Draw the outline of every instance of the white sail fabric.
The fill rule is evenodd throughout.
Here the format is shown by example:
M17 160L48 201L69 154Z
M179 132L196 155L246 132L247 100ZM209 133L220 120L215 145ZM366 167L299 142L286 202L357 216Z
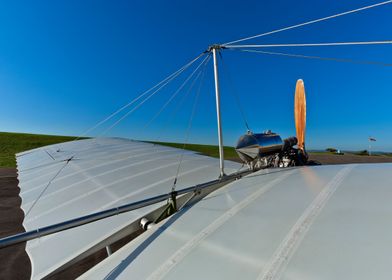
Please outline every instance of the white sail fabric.
M154 196L170 192L177 171L180 155L183 154L177 185L178 189L216 179L219 175L219 160L188 151L141 142L115 138L92 139L69 142L44 147L17 154L18 181L21 189L22 207L25 213L24 226L27 231L67 220ZM41 279L99 242L159 206L151 206L72 229L27 242L26 248L32 263L32 279ZM232 162L226 162L227 173L236 172L242 165Z
M364 164L362 165L345 165L304 167L282 170L263 170L232 183L207 196L195 205L179 212L157 225L128 244L83 275L82 279L262 279L390 279L392 263L390 244L392 244L392 164Z

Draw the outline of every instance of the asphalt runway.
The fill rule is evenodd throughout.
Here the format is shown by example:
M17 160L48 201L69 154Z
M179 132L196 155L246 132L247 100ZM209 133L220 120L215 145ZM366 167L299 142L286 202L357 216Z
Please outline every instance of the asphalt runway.
M386 156L363 156L351 154L338 155L332 154L311 154L309 160L313 161L318 162L323 165L332 164L336 164L359 163L391 163L392 161L392 157Z
M21 202L19 195L20 189L19 190L16 174L16 169L10 168L0 168L0 237L3 237L19 233L25 231L22 225L24 213L20 208ZM0 279L30 279L31 269L30 259L25 251L25 243L22 244L13 246L6 248L0 249Z

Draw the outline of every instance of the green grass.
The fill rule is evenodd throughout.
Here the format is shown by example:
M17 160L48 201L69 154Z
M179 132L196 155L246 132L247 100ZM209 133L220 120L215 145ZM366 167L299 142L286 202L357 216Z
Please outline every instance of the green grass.
M76 137L68 136L59 136L45 135L18 133L0 132L0 167L16 167L15 154L21 152L48 145L74 140ZM218 146L212 145L190 144L186 144L185 149L194 151L207 156L215 157L219 157L219 153ZM238 158L234 148L225 146L224 149L225 158L228 159ZM153 143L178 148L184 148L182 143L150 142Z
M75 137L69 136L60 136L42 135L34 134L16 133L0 132L0 167L16 167L15 154L21 152L39 147L62 142L70 141L75 139Z
M74 140L76 138L72 136L60 136L44 135L20 133L16 133L0 132L0 167L16 167L15 154L17 153L36 148L48 145ZM219 158L219 153L218 146L214 145L190 144L186 144L185 149L194 151L204 155ZM233 147L224 146L224 151L225 159L238 159L238 156ZM183 148L183 144L179 143L159 142L150 142L153 143L178 148ZM313 151L309 154L331 154L330 152L318 151ZM382 155L392 157L392 153L386 153ZM351 154L355 154L355 152L351 152Z
M213 145L191 144L186 144L185 149L194 151L207 156L215 157L219 157L219 151L218 146ZM231 159L238 158L238 156L233 147L224 146L224 157L227 159ZM166 146L168 146L182 149L185 145L180 143L156 142L151 142L149 143L154 143Z

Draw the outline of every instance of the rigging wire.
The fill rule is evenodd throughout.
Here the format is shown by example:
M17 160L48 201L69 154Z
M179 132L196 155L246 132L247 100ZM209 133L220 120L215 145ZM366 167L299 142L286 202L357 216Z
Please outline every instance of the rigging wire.
M88 129L80 135L73 140L75 141L81 138L98 127L105 123L119 113L133 104L141 98L159 86L163 84L168 80L180 73L184 71L204 55L205 55L205 51L193 59L189 62L176 71L171 74L149 89L141 94L131 101L114 112L93 126Z
M230 85L229 86L230 90L229 91L234 99L240 112L241 116L246 127L248 131L251 131L246 117L245 112L240 101L240 99L237 91L233 81L228 67L224 61L223 58L222 54L220 53L222 64Z
M145 129L147 128L155 121L171 102L174 98L176 94L173 94L170 98L160 109L144 126L143 129ZM199 72L193 80L190 85L185 95L190 92L194 85L197 80L199 79L201 72Z
M159 142L164 134L164 133L166 130L169 122L171 122L178 112L189 95L196 81L196 79L195 79L192 84L191 86L183 96L169 117L161 127L160 132L159 130L158 136L155 140L155 142ZM211 58L211 54L208 55L209 58L206 60L202 70L198 73L204 75L203 73L206 69L206 67ZM201 76L202 75L198 76L201 77Z
M178 94L182 89L184 87L179 87L166 102L160 109L143 128L144 129L145 129L162 113L171 102ZM199 72L193 80L187 92L191 91L195 83L201 75L202 71L199 71ZM203 59L202 64L209 60L209 56L206 56L204 60ZM191 76L193 76L192 74Z
M106 134L107 133L116 126L124 119L127 117L136 110L147 101L157 93L168 84L176 78L183 72L181 71L174 76L163 84L149 95L137 105L121 117L99 135L98 137L100 137Z
M73 156L66 160L65 159L65 163L58 171L48 182L44 189L40 192L39 196L35 199L33 203L26 213L25 217L27 217L38 202L50 186L54 180L58 177L63 170L74 157L76 155L73 155ZM193 75L199 70L200 66L204 64L204 70L207 63L210 59L210 55L207 55L197 67L184 82L178 89L176 92L176 94L182 89ZM169 82L183 72L186 68L184 70L180 72L176 75L172 77L173 78L166 83L168 83ZM54 160L53 156L49 154L49 152L45 150L46 153ZM200 71L197 77L194 81L200 76L201 72ZM178 173L179 169L178 167L176 178L178 177ZM192 86L192 88L194 83L193 81Z
M160 87L148 96L146 98L133 108L124 115L109 127L102 133L98 136L103 136L116 126L123 120L140 107L147 101L157 93L165 86L173 80L185 70L184 68L184 70L173 77ZM180 91L187 83L193 76L197 70L198 70L205 60L206 58L196 67L196 68L186 79L181 85L178 91Z
M64 159L65 163L58 171L49 181L42 191L40 192L39 196L35 199L33 203L26 213L25 216L26 219L27 217L30 213L34 207L46 191L54 180L55 180L62 171L68 164L73 158L73 156L66 160L65 161Z
M180 158L175 177L171 191L174 192L176 188L177 181L183 159L183 157L185 152L185 148L189 140L190 133L192 126L193 119L195 114L198 103L199 98L205 75L205 73L206 67L205 67L202 74L197 92L194 99L194 102L193 106L188 123L188 125L185 137L181 155L180 154Z
M235 49L238 51L252 53L257 53L271 55L283 56L299 58L312 59L322 60L327 61L331 61L344 62L358 64L366 64L383 66L390 67L392 66L392 63L385 63L376 61L358 60L349 59L343 58L323 57L317 56L313 56L298 54L285 53L275 52L264 51L254 50L241 49L239 50Z
M249 45L234 45L226 46L224 47L230 49L239 48L260 48L281 47L304 47L325 46L337 46L358 45L375 45L388 44L392 44L392 40L386 40L382 41L372 41L350 42L338 42L316 43L305 43L283 44L271 44Z
M290 26L263 33L256 35L247 37L222 44L225 46L241 42L247 40L249 40L269 35L277 33L284 31L289 30L319 22L325 21L331 19L358 12L366 10L380 6L390 4L392 3L392 0L388 0L390 1L386 1L370 5L355 9L340 13L325 17Z

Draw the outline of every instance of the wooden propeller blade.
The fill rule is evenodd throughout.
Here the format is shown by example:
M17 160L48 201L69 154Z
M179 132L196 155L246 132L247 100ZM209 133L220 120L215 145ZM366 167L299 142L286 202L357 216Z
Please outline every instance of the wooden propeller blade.
M295 96L294 107L294 112L296 131L298 142L298 148L303 151L304 151L305 147L305 141L306 119L306 99L305 92L304 83L302 79L299 79L296 84Z

